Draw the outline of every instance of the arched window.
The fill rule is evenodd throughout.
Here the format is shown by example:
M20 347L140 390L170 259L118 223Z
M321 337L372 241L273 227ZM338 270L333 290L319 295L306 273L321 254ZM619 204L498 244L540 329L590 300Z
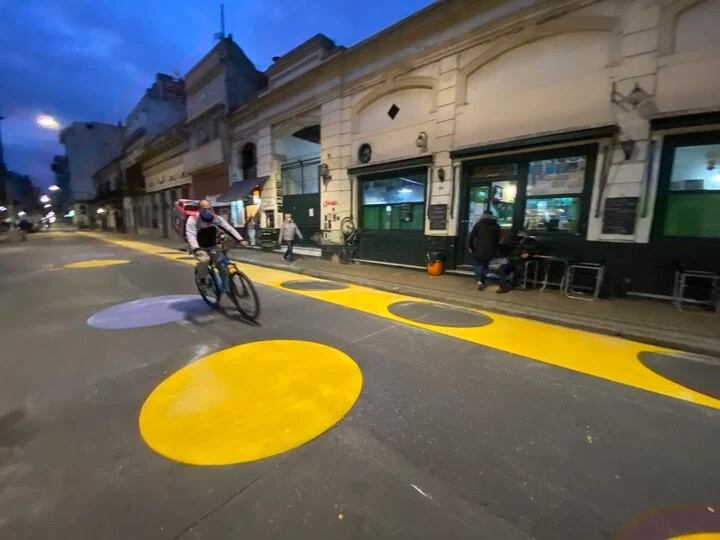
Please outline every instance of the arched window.
M256 148L253 143L248 143L243 146L240 155L240 161L244 180L257 178L257 161Z

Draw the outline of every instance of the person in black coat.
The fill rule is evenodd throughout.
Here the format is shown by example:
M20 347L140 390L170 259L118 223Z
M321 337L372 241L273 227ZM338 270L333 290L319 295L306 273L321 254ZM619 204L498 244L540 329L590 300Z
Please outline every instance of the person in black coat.
M496 255L500 239L500 227L496 219L491 213L486 211L482 214L481 219L476 222L468 238L468 250L472 257L471 261L477 283L478 290L484 290L486 286L486 278L490 262Z

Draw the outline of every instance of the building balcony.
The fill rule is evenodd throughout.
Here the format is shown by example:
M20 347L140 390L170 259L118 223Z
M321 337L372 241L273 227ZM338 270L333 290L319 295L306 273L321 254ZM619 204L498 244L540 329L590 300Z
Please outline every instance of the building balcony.
M183 155L183 166L186 173L191 173L198 170L222 163L224 158L222 140L218 138L197 148L191 150Z

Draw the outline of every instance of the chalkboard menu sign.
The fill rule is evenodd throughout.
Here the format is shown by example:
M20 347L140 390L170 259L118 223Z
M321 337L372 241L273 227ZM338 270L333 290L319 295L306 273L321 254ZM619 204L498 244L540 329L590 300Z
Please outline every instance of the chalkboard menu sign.
M402 222L408 222L412 221L412 205L409 203L404 203L399 205L399 220Z
M430 222L430 230L447 230L447 216L448 204L434 204L429 207L428 217Z
M605 201L602 234L609 234L630 235L634 234L635 225L637 210L637 206L639 201L639 197L620 197L616 198L609 198Z

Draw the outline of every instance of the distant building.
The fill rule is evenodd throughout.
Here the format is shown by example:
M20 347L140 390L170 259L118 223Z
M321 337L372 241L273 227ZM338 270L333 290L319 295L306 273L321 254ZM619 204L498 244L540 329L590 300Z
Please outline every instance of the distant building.
M198 198L210 197L214 199L229 189L230 139L225 126L225 116L228 112L253 99L267 83L265 75L258 71L231 36L223 39L186 74L187 108L187 124L190 134L190 149L184 156L184 171L192 176L192 196Z
M71 196L70 173L67 156L63 155L55 155L52 163L50 167L54 174L54 184L58 186L60 189L53 197L59 208L64 209Z
M124 214L124 223L128 230L134 233L149 233L158 228L158 219L156 215L156 206L151 197L145 194L145 180L140 160L148 143L162 135L166 130L184 121L186 110L185 83L183 79L175 78L163 73L158 73L152 86L148 88L143 96L126 118L125 142L120 163L124 182L123 189L122 209Z
M62 130L60 134L60 142L65 146L70 176L70 189L72 200L75 206L75 224L82 226L90 226L90 220L88 212L88 203L94 199L96 195L93 175L108 162L120 155L122 148L125 132L125 127L96 122L73 122L70 126Z

